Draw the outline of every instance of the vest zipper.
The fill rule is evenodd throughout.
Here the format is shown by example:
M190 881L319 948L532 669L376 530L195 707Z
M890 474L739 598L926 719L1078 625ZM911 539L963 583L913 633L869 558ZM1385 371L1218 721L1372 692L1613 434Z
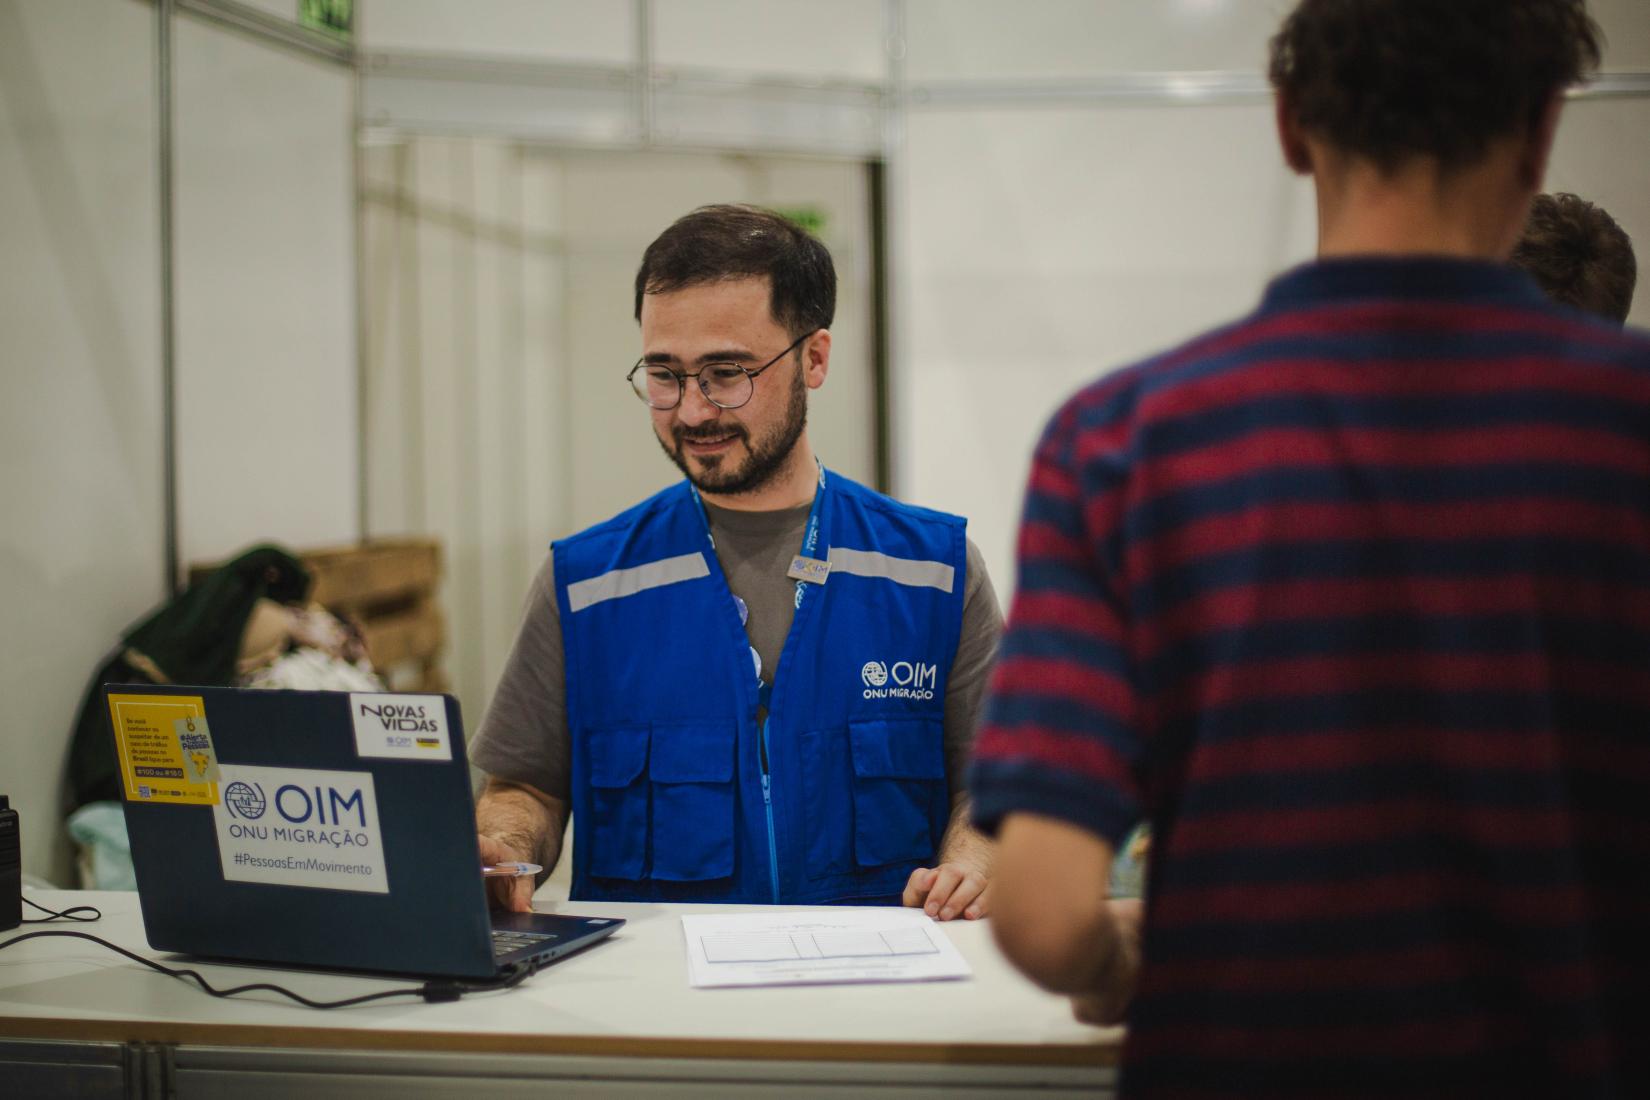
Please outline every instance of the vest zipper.
M762 772L761 778L766 817L769 851L770 877L773 903L778 904L780 900L776 839L771 792L771 779L768 766L767 744L769 719L764 715L760 733L761 740Z

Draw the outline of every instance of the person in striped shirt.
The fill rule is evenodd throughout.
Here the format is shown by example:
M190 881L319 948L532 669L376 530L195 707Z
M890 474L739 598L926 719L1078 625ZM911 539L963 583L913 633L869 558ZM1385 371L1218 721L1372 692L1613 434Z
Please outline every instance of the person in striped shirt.
M1319 259L1276 278L1252 315L1084 387L1055 414L1035 449L1018 543L1018 582L970 778L976 824L999 839L993 924L1001 948L1034 981L1073 998L1081 1019L1127 1022L1120 1084L1123 1095L1650 1095L1650 1043L1630 1023L1645 980L1650 911L1650 339L1553 307L1527 275L1504 264L1541 183L1565 91L1599 62L1598 30L1577 0L1302 0L1272 42L1270 69L1284 159L1317 186ZM1117 844L1143 818L1153 833L1146 903L1108 898L1105 885Z

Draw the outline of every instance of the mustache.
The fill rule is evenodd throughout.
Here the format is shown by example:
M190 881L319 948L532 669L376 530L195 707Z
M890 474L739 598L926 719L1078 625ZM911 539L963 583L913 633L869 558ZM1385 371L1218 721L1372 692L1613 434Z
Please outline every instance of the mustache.
M672 429L672 437L679 444L685 441L707 441L725 438L730 436L742 440L748 440L748 434L745 429L731 425L722 425L708 424L692 427L678 425Z

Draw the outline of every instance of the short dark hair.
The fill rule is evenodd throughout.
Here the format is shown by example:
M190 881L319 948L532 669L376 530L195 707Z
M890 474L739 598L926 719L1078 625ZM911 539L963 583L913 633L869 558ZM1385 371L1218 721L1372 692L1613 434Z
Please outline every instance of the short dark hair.
M1552 300L1624 324L1631 308L1637 273L1631 238L1603 209L1570 193L1538 195L1533 201L1528 221L1511 257L1514 264L1530 273Z
M1478 162L1492 140L1534 127L1553 97L1590 74L1599 65L1601 33L1582 0L1300 0L1270 44L1269 78L1305 131L1388 172L1415 156L1435 158L1446 172Z
M646 248L635 282L635 318L640 321L644 294L669 292L701 284L741 278L766 277L770 283L770 309L773 317L793 338L831 325L836 301L836 272L829 252L819 240L777 212L753 206L726 204L701 207L677 220Z

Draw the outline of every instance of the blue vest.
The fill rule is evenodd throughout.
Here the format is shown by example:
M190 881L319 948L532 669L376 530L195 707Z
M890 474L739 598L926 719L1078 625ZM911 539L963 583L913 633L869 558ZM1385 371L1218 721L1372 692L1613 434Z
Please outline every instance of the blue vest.
M899 503L828 471L821 478L816 556L832 564L825 584L808 585L781 653L766 723L757 725L759 689L745 632L691 487L683 481L608 521L554 544L554 569L564 642L575 827L572 898L583 900L810 903L893 900L916 866L931 865L950 815L942 735L946 687L960 632L965 584L965 520Z

